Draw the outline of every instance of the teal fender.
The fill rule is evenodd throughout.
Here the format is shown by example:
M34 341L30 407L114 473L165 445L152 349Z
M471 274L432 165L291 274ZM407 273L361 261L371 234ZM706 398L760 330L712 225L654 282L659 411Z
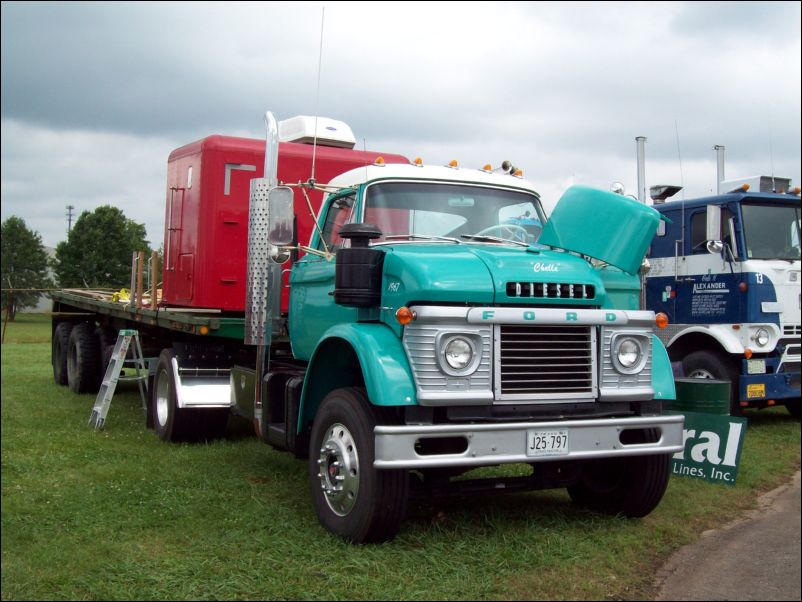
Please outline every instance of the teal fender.
M346 323L336 325L327 330L314 352L306 372L299 414L298 432L307 424L312 421L323 398L334 389L351 386L364 386L371 402L378 406L400 406L417 405L415 386L405 351L398 336L386 325L379 323Z
M652 335L652 384L654 391L654 398L662 400L675 400L676 396L674 379L670 359L664 346L660 340L656 335Z

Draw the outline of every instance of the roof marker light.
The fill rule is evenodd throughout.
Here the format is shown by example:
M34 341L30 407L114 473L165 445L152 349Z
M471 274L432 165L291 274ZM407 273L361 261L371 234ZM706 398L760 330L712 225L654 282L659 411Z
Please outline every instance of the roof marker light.
M744 183L742 186L743 191L746 192L749 190L750 186L748 183Z
M452 160L448 163L448 167L452 167L450 168L456 169L458 168L458 164L457 160Z
M416 166L421 167L423 166L423 162L421 157L416 157L413 163Z
M481 170L489 173L492 172L492 168L493 169L491 164L486 164Z
M375 159L374 165L379 166L383 166L385 165L385 161L383 157L380 156Z
M516 169L512 175L516 177L522 178L523 177L523 173L521 169Z

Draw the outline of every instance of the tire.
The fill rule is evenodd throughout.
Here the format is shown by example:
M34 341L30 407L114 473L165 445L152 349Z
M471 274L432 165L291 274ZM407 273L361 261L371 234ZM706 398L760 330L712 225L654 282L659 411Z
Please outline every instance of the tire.
M152 426L163 441L174 442L208 440L224 436L230 411L228 408L191 409L178 407L175 377L172 366L172 360L175 356L173 349L163 349L160 355L152 387L151 408L147 421L152 420Z
M709 379L727 381L731 382L729 404L731 416L742 416L742 409L740 405L740 397L738 373L735 365L726 354L718 351L707 351L703 350L693 352L686 356L682 361L683 370L685 375L690 378Z
M405 470L378 470L373 467L374 455L374 426L388 422L381 411L370 403L362 388L340 388L329 393L323 401L316 415L312 429L309 450L309 479L314 508L320 522L326 529L352 543L375 543L390 540L397 534L406 511L409 488L409 473Z
M100 364L101 370L101 381L104 376L112 357L114 348L117 340L117 331L109 326L99 326L95 332L101 353L101 360Z
M71 322L59 322L53 332L51 354L51 360L53 368L53 373L55 384L64 386L68 384L68 368L67 361L69 350L69 339L72 326Z
M177 389L171 360L176 356L172 349L164 349L160 354L154 379L151 400L152 407L153 425L160 439L169 442L185 441L190 433L190 426L186 412L177 406Z
M632 518L647 516L659 503L665 493L670 475L671 454L648 455L595 460L586 464L579 482L567 488L571 499L579 505L594 511L614 515L620 514Z
M74 325L70 332L68 345L67 366L67 379L70 390L75 393L97 393L102 380L100 368L101 354L99 343L94 334L94 326L88 323L79 323Z

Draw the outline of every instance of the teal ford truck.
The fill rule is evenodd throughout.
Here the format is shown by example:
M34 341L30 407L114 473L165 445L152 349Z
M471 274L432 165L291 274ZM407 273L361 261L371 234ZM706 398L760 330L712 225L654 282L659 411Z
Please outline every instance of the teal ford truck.
M682 416L663 416L662 403L675 397L668 354L654 333L655 313L639 309L639 267L660 220L656 211L618 195L584 187L569 188L547 221L537 191L519 175L449 166L385 164L379 159L372 165L348 171L330 180L306 254L285 269L301 187L278 186L272 178L252 181L249 250L249 292L246 341L259 347L256 368L234 367L231 385L245 407L255 397L254 416L258 431L269 443L308 458L311 495L318 518L327 529L354 543L392 539L401 525L410 497L433 494L566 487L574 502L597 511L640 518L656 508L668 483L670 454L682 450ZM526 464L532 469L525 475L471 479L462 475L475 467ZM277 287L289 286L289 312L281 313Z

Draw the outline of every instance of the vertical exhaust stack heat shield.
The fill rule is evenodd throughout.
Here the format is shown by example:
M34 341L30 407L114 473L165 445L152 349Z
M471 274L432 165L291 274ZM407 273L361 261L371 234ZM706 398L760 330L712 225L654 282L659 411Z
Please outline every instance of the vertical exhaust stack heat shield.
M278 135L278 125L272 113L266 112L265 119L267 127L264 178L251 180L249 214L247 276L245 319L245 344L263 346L270 345L273 327L273 318L280 316L281 265L270 261L271 247L268 237L268 191L277 185Z
M716 190L717 194L722 194L722 183L725 178L725 146L721 145L715 145L714 147L717 157L717 186Z
M645 145L647 138L643 136L636 137L637 163L637 180L638 192L637 196L639 201L645 204L647 199L646 190L645 165Z

